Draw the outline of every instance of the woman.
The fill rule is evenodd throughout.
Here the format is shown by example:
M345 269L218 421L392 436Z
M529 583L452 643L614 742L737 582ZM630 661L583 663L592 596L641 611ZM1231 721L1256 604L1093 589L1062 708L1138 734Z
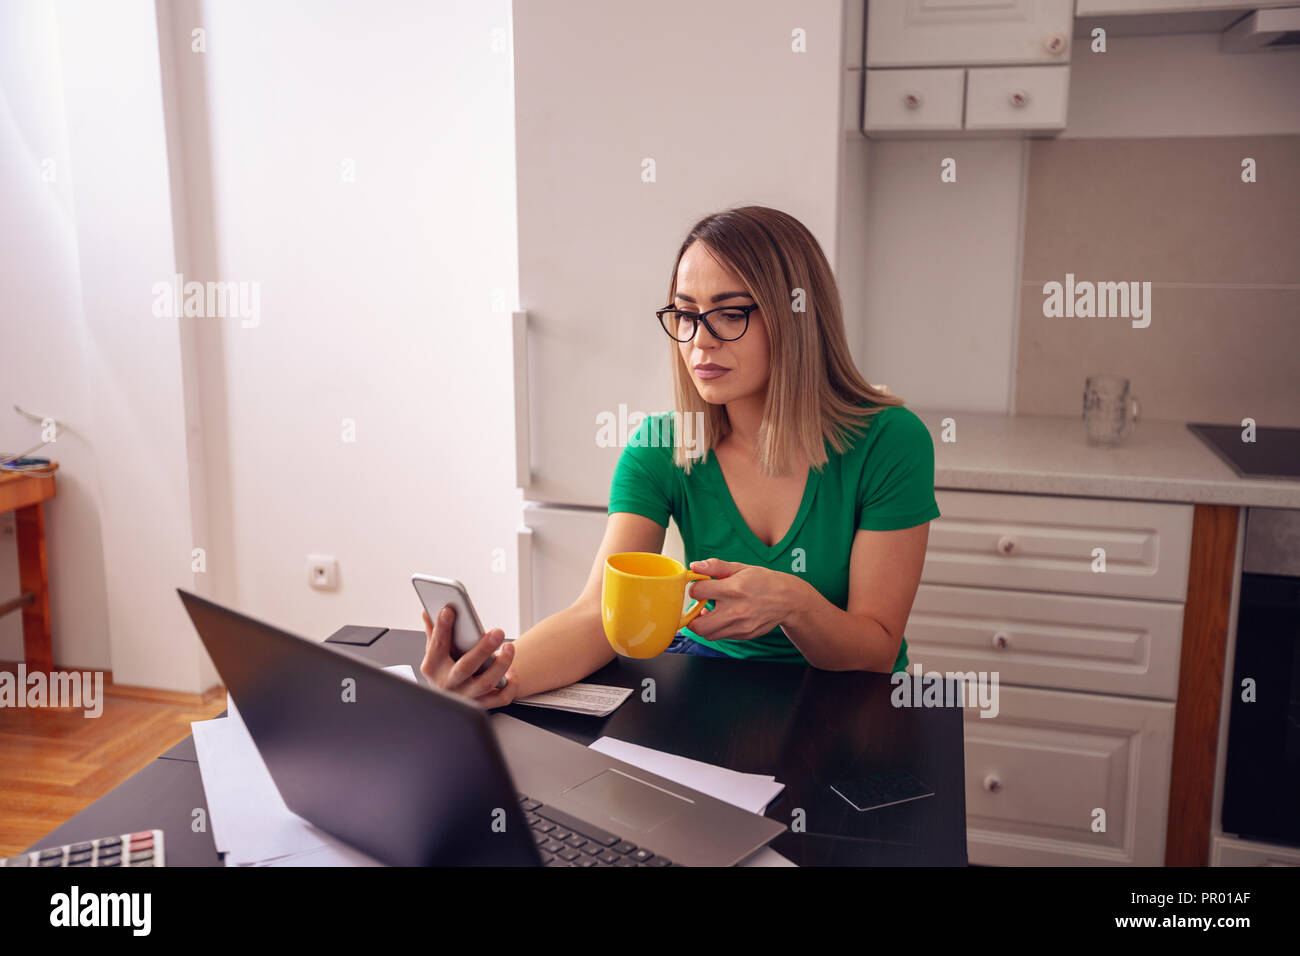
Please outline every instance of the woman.
M708 600L705 611L673 640L669 652L804 662L827 670L899 671L908 665L903 631L917 590L931 521L939 515L933 487L934 449L927 428L899 399L869 385L855 369L847 345L838 290L823 252L813 235L789 214L751 205L708 216L693 227L679 249L666 306L656 314L671 341L677 410L682 421L703 423L693 441L650 442L649 435L674 434L670 415L647 417L620 456L611 486L606 532L585 587L574 604L540 622L503 648L504 632L495 628L457 662L449 658L452 610L425 621L427 648L421 670L436 686L468 697L488 708L581 680L615 657L603 633L599 603L606 556L623 551L661 552L669 517L677 521L691 568L713 577L690 585L692 597ZM471 676L489 657L494 659L480 676ZM709 449L694 460L688 448Z

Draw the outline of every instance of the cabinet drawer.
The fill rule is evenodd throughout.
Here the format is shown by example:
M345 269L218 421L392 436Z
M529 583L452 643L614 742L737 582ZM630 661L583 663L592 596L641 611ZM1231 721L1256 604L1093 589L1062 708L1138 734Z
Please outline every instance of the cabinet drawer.
M927 671L997 671L1000 683L1138 696L1172 700L1176 697L1184 605L1150 601L920 584L906 628L909 660Z
M1049 67L972 69L968 71L965 117L965 128L971 130L1059 130L1065 127L1069 80L1069 67Z
M964 72L960 69L946 70L866 70L863 124L864 132L944 130L958 130L962 129Z
M979 709L969 708L964 712L968 857L970 863L1000 865L1159 865L1163 864L1175 704L1087 694L999 687L999 712L994 718L979 717ZM1105 832L1093 832L1095 808L1105 809Z
M868 67L944 66L966 64L1012 64L1046 62L1069 62L1074 0L871 0L867 8L866 62Z
M935 490L942 517L932 521L921 581L928 583L1104 595L1181 602L1185 601L1193 509L1191 505L945 490ZM1093 556L1096 548L1104 549L1105 571Z

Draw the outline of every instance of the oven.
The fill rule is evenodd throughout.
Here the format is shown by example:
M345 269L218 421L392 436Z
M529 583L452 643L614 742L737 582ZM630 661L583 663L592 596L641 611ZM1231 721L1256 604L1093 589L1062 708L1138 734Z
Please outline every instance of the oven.
M1249 508L1248 512L1239 605L1221 823L1224 832L1259 841L1300 846L1300 510ZM1253 681L1253 701L1243 700L1243 682Z

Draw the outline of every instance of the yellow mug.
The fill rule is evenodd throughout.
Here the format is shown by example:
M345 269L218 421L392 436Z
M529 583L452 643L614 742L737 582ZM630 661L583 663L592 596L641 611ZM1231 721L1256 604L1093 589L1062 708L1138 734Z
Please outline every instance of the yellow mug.
M605 562L601 601L603 629L611 647L622 656L641 659L657 656L667 648L680 628L687 627L703 609L705 601L696 600L687 611L682 612L686 586L691 581L709 579L709 575L691 571L675 560L660 554L640 552L624 552L610 555Z

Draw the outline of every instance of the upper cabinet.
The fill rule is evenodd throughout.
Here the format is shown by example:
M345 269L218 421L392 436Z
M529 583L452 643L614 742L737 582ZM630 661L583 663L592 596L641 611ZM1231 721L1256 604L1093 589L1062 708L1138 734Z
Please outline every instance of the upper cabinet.
M1074 0L869 0L867 13L866 66L871 69L892 67L1056 64L1069 63Z
M862 131L869 136L933 136L965 131L980 134L1053 135L1065 127L1074 0L869 0L867 5L865 86Z

